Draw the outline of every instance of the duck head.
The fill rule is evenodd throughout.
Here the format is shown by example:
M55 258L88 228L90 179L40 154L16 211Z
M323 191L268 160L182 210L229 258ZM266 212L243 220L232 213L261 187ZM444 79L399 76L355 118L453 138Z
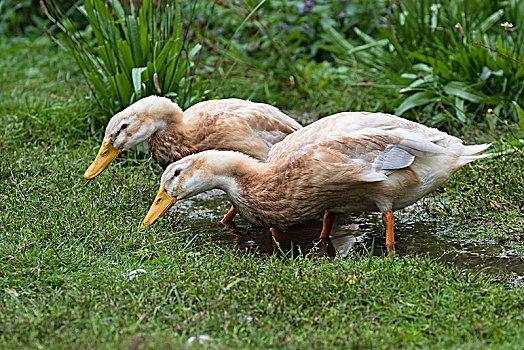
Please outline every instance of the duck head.
M221 189L229 193L237 191L237 185L234 176L242 171L239 167L239 163L246 163L255 162L257 161L239 152L229 151L224 151L208 150L192 155L186 157L168 166L162 176L160 187L155 199L141 225L141 229L149 227L167 212L171 206L181 199L188 198L200 193L216 188Z
M183 117L183 113L177 104L167 98L155 96L149 96L138 101L112 117L107 125L104 138L99 151L94 161L84 173L85 179L91 179L97 176L123 151L134 147L148 139L154 133L165 129L167 124Z

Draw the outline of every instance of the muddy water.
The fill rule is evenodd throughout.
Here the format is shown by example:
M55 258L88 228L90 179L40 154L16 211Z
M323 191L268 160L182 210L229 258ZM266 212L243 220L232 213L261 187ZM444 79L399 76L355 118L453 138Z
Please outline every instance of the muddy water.
M401 255L428 255L433 258L453 263L459 267L514 275L516 285L524 285L524 246L515 243L501 244L496 241L482 241L467 237L467 232L456 231L457 225L449 218L430 218L424 215L413 215L408 208L395 214L395 224L396 254ZM294 254L326 254L323 245L317 241L322 227L321 216L313 222L297 226L284 231L280 237L272 237L269 230L252 226L237 216L234 220L234 224L227 227L217 223L231 206L221 191L215 190L177 203L165 219L176 213L183 220L183 224L191 228L193 232L207 233L216 242L231 249L246 251L254 251L264 254L272 254L276 248L275 239L279 241L279 249L285 252L292 250ZM375 255L385 254L385 234L380 213L371 213L364 215L338 215L333 228L331 240L339 256L345 256L354 252L371 252Z

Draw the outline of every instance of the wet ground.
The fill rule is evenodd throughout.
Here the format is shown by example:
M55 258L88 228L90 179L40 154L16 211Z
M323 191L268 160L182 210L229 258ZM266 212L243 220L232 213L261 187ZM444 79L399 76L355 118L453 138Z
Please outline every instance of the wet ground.
M424 255L454 264L460 268L479 270L502 275L511 275L515 286L524 286L524 244L512 242L502 244L496 240L490 241L468 238L467 232L460 232L460 226L449 217L431 218L427 215L413 214L413 209L409 209L395 213L395 246L397 255ZM174 210L183 220L183 225L189 227L195 232L204 233L218 243L231 249L262 254L271 254L278 250L294 254L313 254L326 255L323 244L318 241L322 225L321 216L316 221L291 228L283 232L280 237L273 237L269 230L250 225L237 215L234 220L234 224L226 227L218 222L231 206L221 191L215 190L177 203L165 219L172 215ZM331 240L339 256L346 256L356 252L371 252L375 255L385 254L385 233L379 212L360 215L338 215L333 228ZM275 245L275 240L279 240L279 247Z

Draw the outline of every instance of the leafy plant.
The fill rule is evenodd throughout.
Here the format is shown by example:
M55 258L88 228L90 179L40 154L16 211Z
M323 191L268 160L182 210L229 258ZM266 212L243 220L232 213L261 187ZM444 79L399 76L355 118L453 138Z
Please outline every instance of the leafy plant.
M475 122L486 123L491 126L496 123L486 111L489 107L513 122L517 120L511 101L522 99L524 88L524 36L521 29L524 16L524 2L519 1L443 0L434 2L407 0L394 2L377 19L378 34L371 37L358 29L354 29L357 40L343 37L333 29L328 29L325 34L332 39L332 47L342 61L350 64L355 61L362 66L371 68L378 76L387 77L402 86L400 98L395 101L397 114L401 115L417 107L432 125L454 127Z
M261 100L276 104L283 108L291 108L296 98L306 98L315 104L314 116L330 114L335 111L357 107L349 101L342 101L345 97L343 92L349 77L354 71L353 67L335 65L330 52L329 39L323 35L324 28L331 27L341 33L347 33L359 22L366 30L375 31L374 22L366 20L372 11L368 2L319 0L311 1L275 1L247 0L240 2L218 2L216 15L210 18L210 32L214 39L215 46L211 49L221 52L226 48L226 67L221 67L224 78L221 87L239 97ZM335 98L327 92L327 86L337 86L341 88L341 99ZM201 1L198 6L202 7L207 2ZM241 25L246 18L250 20ZM382 2L374 0L374 4ZM220 65L220 59L215 63Z
M191 47L186 39L187 32L183 30L181 8L178 1L156 1L144 0L139 8L135 8L132 2L127 6L118 1L86 0L84 5L77 8L90 24L86 30L80 31L71 19L63 13L54 1L48 3L48 16L65 35L58 37L57 41L73 56L86 77L97 100L107 111L113 113L141 98L153 94L159 94L174 98L182 108L197 102L203 98L207 80L198 80L196 70L199 63L199 55L202 45L194 42Z

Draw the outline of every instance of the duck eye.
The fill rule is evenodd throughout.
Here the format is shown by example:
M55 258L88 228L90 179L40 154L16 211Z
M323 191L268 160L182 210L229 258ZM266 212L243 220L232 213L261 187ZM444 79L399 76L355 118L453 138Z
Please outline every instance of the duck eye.
M180 175L181 171L182 170L178 169L174 172L174 175L175 177L179 175Z
M126 129L128 126L128 124L122 124L121 129L122 130Z

